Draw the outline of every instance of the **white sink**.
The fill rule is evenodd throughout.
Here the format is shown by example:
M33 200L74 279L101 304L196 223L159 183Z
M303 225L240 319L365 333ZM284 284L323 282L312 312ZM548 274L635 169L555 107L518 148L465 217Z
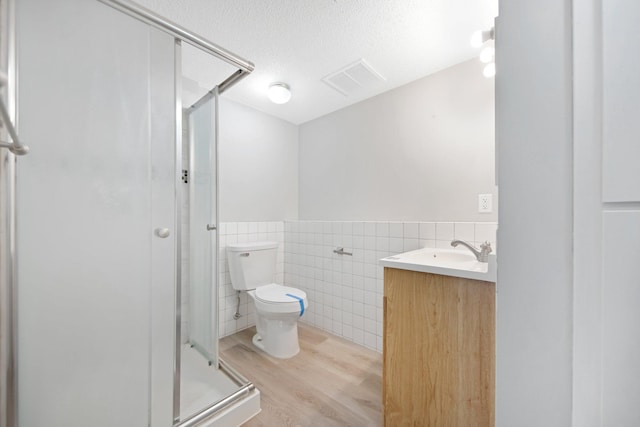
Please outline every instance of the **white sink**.
M496 281L496 257L492 254L489 255L489 262L485 263L477 261L476 257L470 252L461 250L428 248L424 248L384 258L380 260L380 265L387 267L415 271L458 277L494 282Z

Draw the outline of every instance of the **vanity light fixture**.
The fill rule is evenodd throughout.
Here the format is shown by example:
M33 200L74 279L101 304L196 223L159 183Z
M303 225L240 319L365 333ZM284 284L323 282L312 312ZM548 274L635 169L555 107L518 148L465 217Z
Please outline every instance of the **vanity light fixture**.
M485 43L490 40L494 40L494 28L492 27L491 29L486 31L480 30L473 33L470 39L470 43L472 47L477 48L481 47Z
M491 45L484 47L480 53L479 58L482 63L486 64L483 69L483 75L488 78L495 76L496 72L496 65L494 61L495 53L495 48ZM495 39L495 31L493 27L489 30L483 31L477 31L471 36L470 43L472 47L479 48L488 42Z
M268 96L270 100L274 103L278 104L282 104L286 103L290 100L292 95L290 88L287 84L278 82L279 83L274 83L269 86L268 92Z

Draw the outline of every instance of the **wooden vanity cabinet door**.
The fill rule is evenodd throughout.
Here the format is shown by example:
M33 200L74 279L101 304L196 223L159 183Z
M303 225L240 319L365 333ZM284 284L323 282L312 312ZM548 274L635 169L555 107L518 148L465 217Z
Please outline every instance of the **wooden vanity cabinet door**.
M389 268L385 268L384 291L383 400L385 426L494 426L495 340L495 287L494 283Z

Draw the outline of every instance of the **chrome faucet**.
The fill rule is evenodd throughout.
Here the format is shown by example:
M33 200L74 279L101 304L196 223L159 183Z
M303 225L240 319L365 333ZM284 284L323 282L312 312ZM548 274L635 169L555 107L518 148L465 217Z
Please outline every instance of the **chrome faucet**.
M452 247L456 247L459 243L466 247L473 252L479 262L488 262L488 255L492 252L491 243L487 241L480 246L480 250L478 250L473 246L461 240L454 240L450 243Z

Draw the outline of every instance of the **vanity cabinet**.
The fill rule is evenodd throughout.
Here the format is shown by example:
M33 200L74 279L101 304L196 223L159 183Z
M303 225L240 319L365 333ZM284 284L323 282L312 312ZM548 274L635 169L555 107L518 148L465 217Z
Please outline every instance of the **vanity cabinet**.
M495 283L392 268L384 268L383 414L385 426L494 426L495 341Z

